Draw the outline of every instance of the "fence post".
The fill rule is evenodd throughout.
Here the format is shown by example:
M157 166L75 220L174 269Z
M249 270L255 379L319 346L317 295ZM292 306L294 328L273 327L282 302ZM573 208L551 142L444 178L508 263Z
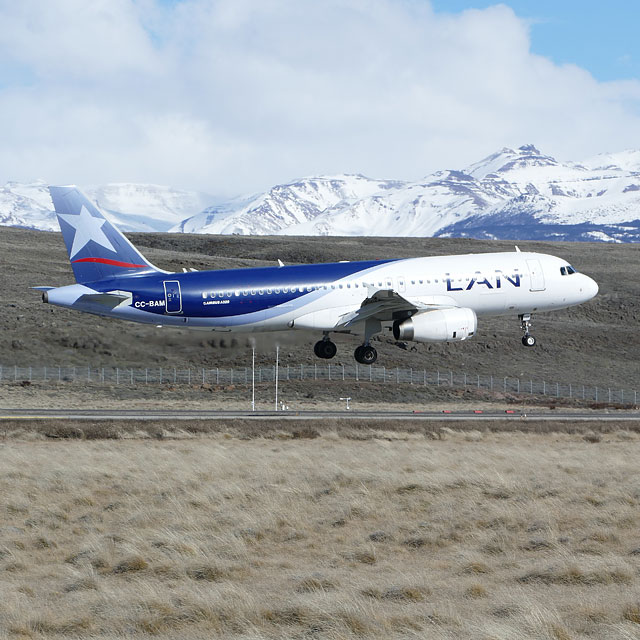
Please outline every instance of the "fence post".
M103 367L101 372L102 376L102 382L104 385L105 381L105 374L104 367ZM60 368L59 369L60 371Z
M595 390L595 401L597 404L598 400L598 388L596 385Z
M30 365L29 370L29 380L31 383L32 379L32 368Z
M369 365L369 377L370 383L372 380L372 365Z
M506 394L507 379L506 375L504 378L503 392L504 391Z
M344 382L345 378L345 368L343 363L342 365L342 379Z
M453 373L454 372L450 371L450 386L453 387Z
M386 383L386 368L387 367L383 366L383 383Z
M569 395L571 399L572 397L572 386L570 382L569 387Z
M300 380L302 380L304 379L303 372L303 364L301 364L300 367Z
M400 368L396 367L396 383L399 384L399 369Z
M148 368L145 368L145 384L148 384ZM204 373L203 376L204 378Z
M355 367L355 377L356 381L359 381L359 379L358 364L356 360Z
M531 390L531 395L533 395L533 384L532 380L530 380Z
M423 375L424 385L426 388L427 384L426 369L423 370Z
M490 390L493 391L493 376L491 376L490 379Z
M317 380L317 365L318 364L314 363L314 379Z
M559 397L559 383L556 383L556 397Z
M188 384L191 385L191 371L189 366L188 373Z
M133 368L131 368L130 371L130 384L133 385Z
M116 371L116 384L119 384L119 369L117 366Z
M331 366L332 365L328 364L328 379L331 380Z
M437 370L437 386L441 385L440 384L440 377L439 370Z
M413 371L411 367L410 370L410 384L413 385Z
M217 366L216 371L216 384L219 384L219 369Z
M609 388L608 391L608 402L611 403L611 388Z
M479 374L477 374L477 388L480 389L480 381Z
M547 396L546 395L546 381L543 380L543 395Z
M290 379L290 366L291 365L287 364L287 381L291 380Z

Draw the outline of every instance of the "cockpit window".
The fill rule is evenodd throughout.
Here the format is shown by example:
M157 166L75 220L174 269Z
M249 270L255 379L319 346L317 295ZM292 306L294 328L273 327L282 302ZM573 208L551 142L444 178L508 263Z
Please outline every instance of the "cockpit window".
M566 267L564 266L563 265L560 269L560 274L564 276L567 275Z
M568 265L567 268L567 273L570 274L568 275L573 274L578 272L570 265Z
M571 265L561 266L560 271L561 275L566 276L564 275L569 275L577 273L577 272Z

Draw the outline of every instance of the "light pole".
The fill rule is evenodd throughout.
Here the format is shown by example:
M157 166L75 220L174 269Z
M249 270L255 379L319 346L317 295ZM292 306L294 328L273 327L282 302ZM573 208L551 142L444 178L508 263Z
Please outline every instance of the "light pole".
M256 342L252 341L252 404L252 412L255 412L255 343Z
M278 411L278 380L279 358L279 345L276 345L276 355L275 378L275 411Z

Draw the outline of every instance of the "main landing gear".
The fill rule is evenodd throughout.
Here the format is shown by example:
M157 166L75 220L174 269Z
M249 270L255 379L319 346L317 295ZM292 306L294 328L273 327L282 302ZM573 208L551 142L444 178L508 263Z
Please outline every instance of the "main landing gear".
M335 344L326 336L323 340L318 341L314 346L314 352L317 357L324 359L330 359L334 357L337 352L337 348Z
M365 344L356 348L354 355L355 358L358 363L367 365L371 365L375 363L377 359L377 353L376 349L369 344Z
M535 346L536 342L536 338L530 334L529 330L531 326L531 314L523 314L519 316L521 327L524 332L522 339L522 344L526 347L531 347Z

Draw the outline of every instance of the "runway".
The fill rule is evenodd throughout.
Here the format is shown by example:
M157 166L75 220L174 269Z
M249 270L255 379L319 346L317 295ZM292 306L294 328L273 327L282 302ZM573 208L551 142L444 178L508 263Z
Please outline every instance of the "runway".
M391 412L346 410L340 411L234 411L212 410L159 410L137 409L120 410L116 409L101 410L79 409L53 409L49 410L1 409L0 414L0 421L19 420L113 420L117 421L138 420L147 421L170 420L177 421L200 420L231 420L235 419L280 421L295 420L320 420L328 418L370 420L461 421L531 420L588 422L593 421L640 421L640 411L601 412L523 412L519 410L489 411L395 411Z

